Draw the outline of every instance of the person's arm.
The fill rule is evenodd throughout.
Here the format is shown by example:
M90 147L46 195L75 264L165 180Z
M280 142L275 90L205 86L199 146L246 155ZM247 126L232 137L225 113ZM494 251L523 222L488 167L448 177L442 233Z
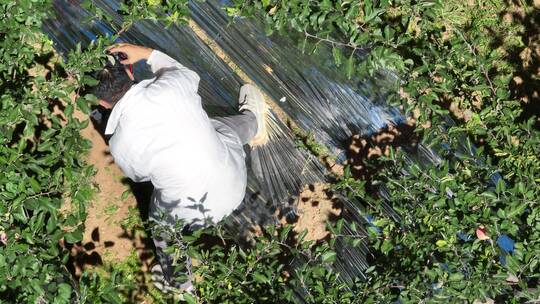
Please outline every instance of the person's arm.
M186 89L193 93L197 92L200 79L198 74L184 66L166 54L154 49L147 60L147 64L149 64L153 73L158 75L166 81L169 77L173 78L168 80L178 80L182 89Z
M125 64L133 64L142 60L148 60L153 50L153 49L147 47L135 45L127 43L121 43L113 46L107 49L107 53L121 53L125 54L126 59L120 61L120 63Z
M141 46L123 43L117 45L107 50L112 53L121 52L127 56L127 59L121 61L122 64L133 64L141 60L146 60L154 74L159 74L161 81L172 83L178 83L183 90L187 90L186 89L192 93L197 91L200 78L195 72L187 68L169 56L157 50Z

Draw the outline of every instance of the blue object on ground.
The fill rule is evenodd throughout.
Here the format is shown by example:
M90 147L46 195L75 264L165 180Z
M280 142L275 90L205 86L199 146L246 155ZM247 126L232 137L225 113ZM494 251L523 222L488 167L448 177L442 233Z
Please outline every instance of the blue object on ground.
M467 234L460 231L460 232L457 233L458 238L465 242L471 241L472 240L471 236Z
M497 240L497 244L501 249L504 253L513 253L515 241L506 235L505 234L501 234Z

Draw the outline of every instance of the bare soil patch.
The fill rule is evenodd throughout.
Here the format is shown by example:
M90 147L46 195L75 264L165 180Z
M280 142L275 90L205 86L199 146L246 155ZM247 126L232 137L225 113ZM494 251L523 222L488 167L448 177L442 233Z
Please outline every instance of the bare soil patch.
M298 211L298 218L294 228L295 232L300 233L305 230L307 231L305 238L307 240L313 240L315 241L324 239L330 234L326 227L327 221L335 221L340 215L342 211L342 208L337 197L330 191L328 184L318 183L317 184L309 185L304 188L295 203Z
M92 266L101 265L105 262L116 263L124 260L135 250L143 265L143 269L147 269L151 261L152 248L147 245L149 241L144 235L133 230L124 228L133 224L129 221L137 221L139 217L137 202L134 196L130 194L126 197L125 191L131 191L130 186L126 183L122 172L115 164L104 139L91 123L89 126L81 132L82 136L92 142L92 147L86 158L87 163L93 165L96 170L94 182L99 189L88 208L88 215L85 225L85 230L82 242L71 248L73 259L75 274L80 275L83 270ZM87 119L83 113L77 113L79 120Z

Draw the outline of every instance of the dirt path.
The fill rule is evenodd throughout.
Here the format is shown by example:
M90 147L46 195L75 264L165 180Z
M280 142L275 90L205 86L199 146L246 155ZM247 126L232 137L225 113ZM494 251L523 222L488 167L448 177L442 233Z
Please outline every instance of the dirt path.
M82 269L92 266L123 261L135 251L142 260L144 269L148 266L151 249L146 246L144 236L131 230L132 227L141 222L137 202L122 172L114 162L104 139L91 123L81 132L82 136L92 142L92 147L86 159L89 164L93 165L96 170L94 182L99 189L88 208L88 215L85 225L85 230L81 246L76 246L71 250L75 257L76 275L80 274ZM82 120L87 119L83 113L76 113L77 117Z

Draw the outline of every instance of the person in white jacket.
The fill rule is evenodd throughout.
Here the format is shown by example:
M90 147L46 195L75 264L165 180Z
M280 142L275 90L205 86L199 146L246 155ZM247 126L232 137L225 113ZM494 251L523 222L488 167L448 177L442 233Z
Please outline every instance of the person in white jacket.
M264 118L266 107L261 92L252 85L244 85L240 90L239 115L210 119L201 105L201 99L197 92L200 78L196 73L160 51L130 44L118 44L107 51L112 54L121 55L120 64L109 64L97 74L98 84L92 91L103 107L112 109L104 133L110 136L109 147L115 162L129 178L136 182L152 181L154 188L149 210L149 219L162 224L174 225L180 219L188 230L198 229L210 223L216 223L236 209L244 198L247 180L244 146L254 139L265 136ZM170 257L163 252L166 242L159 236L153 236L157 254L166 282L173 284L174 278ZM123 66L135 63L145 59L156 77L134 84L132 74ZM189 289L191 282L179 286L183 289Z

